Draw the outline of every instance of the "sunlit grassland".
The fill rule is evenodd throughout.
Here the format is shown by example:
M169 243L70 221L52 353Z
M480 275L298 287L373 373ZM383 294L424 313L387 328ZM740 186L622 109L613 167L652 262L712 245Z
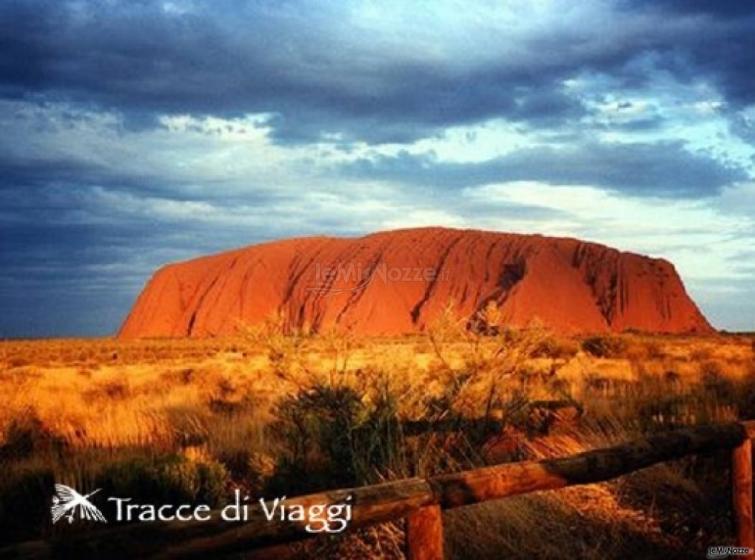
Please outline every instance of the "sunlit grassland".
M752 338L745 336L656 336L631 333L613 336L560 337L536 325L523 330L492 329L485 333L471 333L452 317L445 316L425 334L388 338L360 338L341 333L283 333L275 320L224 339L119 341L114 339L14 341L0 342L0 530L4 541L44 537L51 533L46 509L53 480L84 489L101 486L113 492L149 500L221 501L235 486L266 497L469 468L490 463L564 455L683 425L728 421L755 415L755 371ZM497 502L446 514L448 547L453 557L554 557L624 557L635 554L681 557L727 535L726 461L716 457L661 466L610 483ZM375 557L400 557L401 526L394 524L338 541L306 545L310 552L320 547ZM457 423L458 431L409 434L402 428L411 421ZM465 419L495 419L497 431L466 428ZM19 515L19 504L38 504Z

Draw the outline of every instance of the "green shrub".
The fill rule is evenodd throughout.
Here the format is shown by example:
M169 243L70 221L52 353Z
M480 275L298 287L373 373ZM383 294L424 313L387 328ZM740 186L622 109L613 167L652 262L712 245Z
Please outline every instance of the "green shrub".
M271 425L270 430L274 441L278 441L282 447L276 473L271 485L286 484L284 490L295 493L324 488L353 485L356 479L352 459L352 434L358 422L358 417L362 407L360 399L352 389L344 387L334 388L318 385L311 389L300 391L297 395L283 399L276 409L277 421Z
M222 464L212 461L194 462L180 455L169 455L156 457L138 457L110 464L101 471L96 480L96 486L105 489L106 493L113 496L129 497L140 503L198 503L216 505L224 500L224 492L228 482L228 473Z
M296 493L374 482L376 474L394 465L398 461L401 436L395 403L387 391L368 407L352 388L317 385L280 402L276 410L277 419L270 427L272 438L280 447L276 470L268 485L268 491Z

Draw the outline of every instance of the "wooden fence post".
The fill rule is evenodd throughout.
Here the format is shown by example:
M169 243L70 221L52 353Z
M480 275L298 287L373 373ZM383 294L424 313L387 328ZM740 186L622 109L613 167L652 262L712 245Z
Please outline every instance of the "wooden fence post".
M407 518L406 542L407 556L409 560L443 560L443 532L441 507L437 505L430 505L422 508L411 514Z
M753 493L752 470L752 446L750 438L746 438L743 442L733 449L732 456L732 475L734 519L737 538L737 546L755 548L755 542L753 536L753 512L752 499Z

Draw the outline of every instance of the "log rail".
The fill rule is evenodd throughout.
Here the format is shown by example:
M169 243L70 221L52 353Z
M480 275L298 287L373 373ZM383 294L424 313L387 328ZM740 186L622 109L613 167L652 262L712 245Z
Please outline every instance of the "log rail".
M340 489L287 499L289 505L300 504L306 508L315 504L334 505L348 502L353 506L349 530L407 518L407 555L410 560L440 560L443 556L442 510L538 491L606 481L659 463L697 454L725 450L732 451L733 514L737 546L753 548L752 483L752 439L755 435L755 421L677 429L615 446L560 458L504 464L427 478L414 478L349 489ZM214 515L210 521L138 523L47 541L35 541L0 549L0 559L107 558L196 558L251 551L312 537L302 523L265 519L261 508L251 508L249 521L235 523L227 522Z

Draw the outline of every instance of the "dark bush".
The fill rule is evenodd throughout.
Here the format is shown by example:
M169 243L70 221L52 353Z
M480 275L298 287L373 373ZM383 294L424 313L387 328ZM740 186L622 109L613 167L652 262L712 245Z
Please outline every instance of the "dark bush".
M286 492L296 493L341 486L352 486L356 480L353 463L353 433L358 423L358 416L362 408L361 400L351 388L316 386L310 390L301 391L295 396L286 398L279 404L276 411L277 421L271 425L270 430L273 437L282 447L275 475L270 485Z
M65 441L50 431L35 414L29 413L13 419L7 427L3 438L5 442L0 447L0 460L17 460L27 458L37 454L58 454L65 446Z
M719 402L734 403L736 399L736 390L734 382L726 376L722 368L718 362L712 361L708 361L701 364L700 369L702 383L705 390L709 395L714 395Z
M97 477L95 486L103 488L107 495L132 498L134 502L150 504L166 503L171 504L192 503L217 505L224 500L224 494L228 481L228 474L223 465L212 461L198 462L191 461L180 455L170 455L157 457L138 457L113 463L105 467Z
M370 406L365 405L359 395L351 388L318 385L283 400L276 409L277 420L270 427L271 436L281 447L276 471L268 485L268 492L298 493L343 486L351 486L371 482L375 474L397 459L400 442L400 434L395 405L390 397L384 395Z
M537 342L530 353L531 357L536 358L567 359L572 357L577 353L578 349L577 345L572 340L560 340L554 337L549 336Z
M11 477L6 472L0 481L0 542L20 541L38 538L46 533L50 526L50 506L54 488L54 479L52 471L46 468L34 468L15 473Z
M582 341L582 349L586 352L596 357L609 358L620 357L626 350L626 342L617 337L607 336L593 336L587 338Z

